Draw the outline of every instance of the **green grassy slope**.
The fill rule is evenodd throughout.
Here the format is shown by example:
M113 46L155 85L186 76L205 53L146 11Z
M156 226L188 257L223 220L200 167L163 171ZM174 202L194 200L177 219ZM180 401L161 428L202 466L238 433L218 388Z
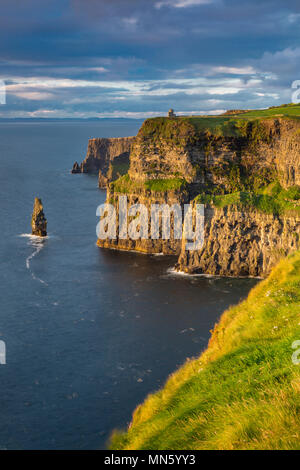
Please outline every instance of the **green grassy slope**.
M220 119L223 121L229 120L233 118L242 120L247 119L255 119L274 118L279 117L296 118L300 118L300 104L294 104L285 104L280 106L272 107L266 109L248 110L247 112L243 112L235 114L215 116L192 116L191 119L203 119L207 120L212 119ZM186 119L185 117L182 119Z
M259 283L250 293L245 301L225 312L214 329L208 348L198 359L190 360L170 377L162 390L149 396L144 403L135 410L131 427L127 432L114 432L111 442L111 449L300 449L300 366L292 363L292 343L296 340L300 340L300 252L296 252L280 263L266 280Z
M242 114L241 117L245 118L246 117L263 118L268 117L272 118L281 117L288 117L295 118L300 117L300 105L296 104L286 104L288 105L283 105L276 107L272 107L267 109L259 110L252 110Z
M259 189L255 192L251 191L236 191L232 193L222 195L212 194L207 194L203 193L196 197L196 202L201 203L213 203L214 206L219 207L234 206L238 208L255 209L265 213L279 215L289 215L297 217L300 217L300 186L293 186L286 190L282 188L278 182L274 182L267 186Z
M157 135L166 139L171 139L175 144L177 139L181 139L194 133L210 133L217 136L232 137L243 137L249 133L249 122L256 122L257 127L260 120L264 119L275 118L300 119L300 105L289 104L260 110L251 110L240 114L205 116L179 116L175 118L170 118L162 117L147 119L141 129L141 132L146 136L153 138Z

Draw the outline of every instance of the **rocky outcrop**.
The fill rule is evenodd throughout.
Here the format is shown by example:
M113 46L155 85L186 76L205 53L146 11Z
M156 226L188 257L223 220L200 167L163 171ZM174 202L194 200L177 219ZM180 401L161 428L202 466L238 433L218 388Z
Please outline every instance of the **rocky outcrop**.
M44 214L43 207L41 199L37 198L35 198L33 212L31 221L32 231L32 235L43 237L47 236L47 221Z
M185 249L185 240L183 240L182 248L176 269L188 273L201 273L224 276L260 276L265 277L280 258L300 248L300 218L293 216L279 216L260 212L256 210L239 209L234 207L220 208L215 208L211 206L205 206L205 222L204 245L201 250L189 251Z
M118 157L123 156L124 158L129 157L130 152L133 142L134 144L135 137L126 137L122 138L102 138L90 139L89 142L86 157L82 163L82 172L93 173L97 173L100 169L103 171L107 171L109 167L109 163Z
M76 161L73 166L72 173L99 173L99 179L100 187L106 186L108 182L112 180L108 174L110 165L115 159L119 159L123 164L127 163L126 171L128 170L129 162L129 155L133 144L135 140L135 137L126 137L122 138L98 138L90 139L88 145L86 157L80 165Z
M102 170L99 170L98 177L98 187L103 189L107 187L109 183L110 179L104 174L103 174Z
M108 169L104 168L99 170L98 179L98 184L99 188L106 188L110 182L114 181L128 172L129 168L129 156L126 152L118 156L117 156L112 160L109 163Z
M227 112L222 113L222 116L226 116L242 114L249 112L250 110L231 109L229 110L225 111Z
M71 172L71 173L76 174L81 173L81 167L78 163L77 161L76 161L73 166Z

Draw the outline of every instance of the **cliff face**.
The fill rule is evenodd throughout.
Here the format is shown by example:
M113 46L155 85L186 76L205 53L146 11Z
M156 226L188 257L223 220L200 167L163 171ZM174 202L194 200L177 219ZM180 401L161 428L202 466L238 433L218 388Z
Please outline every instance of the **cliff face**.
M170 235L170 239L164 239L160 238L156 240L151 239L151 223L150 216L147 224L149 237L146 239L140 239L134 240L130 238L123 239L119 238L119 197L125 195L108 189L107 196L107 202L114 205L116 210L117 224L117 239L98 240L97 244L101 247L128 251L132 250L149 254L155 254L162 253L166 255L180 255L182 241L179 239L174 239L174 219L172 213L170 217L170 224L171 230ZM159 205L166 204L178 204L181 206L189 200L187 191L178 190L172 190L164 192L157 192L144 189L136 190L132 193L126 194L127 198L128 207L138 204L143 204L147 209L149 214L151 214L151 204L155 204ZM133 218L134 217L128 217L127 229Z
M185 250L185 241L183 240L182 247L177 266L178 270L190 273L201 273L225 276L260 276L265 277L270 271L280 258L300 248L300 219L292 216L278 216L264 213L254 210L240 210L234 207L224 208L214 208L206 205L205 212L205 228L204 245L201 250L189 251Z
M281 183L285 186L300 184L300 164L299 160L300 144L300 122L293 120L285 120L281 118L256 121L243 121L233 124L230 120L226 121L222 128L217 126L213 128L197 128L191 120L183 121L176 119L155 119L145 121L138 134L130 156L130 168L129 173L132 179L142 180L180 176L186 179L187 183L222 185L225 190L230 190L231 178L234 169L238 166L242 175L246 178L258 178L260 173L276 173ZM209 127L211 120L207 117Z
M300 122L295 120L287 120L280 119L272 121L266 121L264 125L269 133L270 140L267 146L264 142L259 145L259 155L265 155L266 161L273 162L278 173L280 182L285 188L294 185L300 185Z
M199 194L231 194L237 191L249 191L255 193L258 188L267 187L270 183L277 182L285 189L300 184L300 122L294 119L283 119L279 118L252 120L240 118L223 117L219 118L158 118L145 120L136 138L131 138L130 164L128 174L108 186L107 202L113 203L118 214L118 195L127 194L128 205L143 203L149 208L151 204L184 204L190 202ZM181 271L236 276L265 276L280 256L288 253L299 247L299 216L279 216L265 213L252 208L239 210L235 206L221 209L207 204L205 218L205 244L201 251L186 251L184 242L172 239L168 240L99 240L97 245L109 248L142 251L148 253L180 254L177 267ZM95 145L92 141L85 163L86 168L95 168ZM113 181L113 162L107 168L105 178L101 184ZM175 187L178 181L186 183Z
M192 126L181 123L175 119L161 120L163 121L155 120L146 120L139 131L130 156L130 164L129 175L134 180L163 179L173 178L179 175L184 178L189 182L192 182L194 178L194 173L191 156L193 152L197 152L198 150L195 144L195 131Z
M83 162L79 165L75 162L71 173L99 173L99 186L104 188L111 179L108 173L109 173L110 164L116 161L120 166L120 175L124 174L124 171L127 172L129 165L129 156L131 148L135 140L135 137L127 137L123 138L97 138L89 140L86 157ZM115 171L117 177L117 168Z

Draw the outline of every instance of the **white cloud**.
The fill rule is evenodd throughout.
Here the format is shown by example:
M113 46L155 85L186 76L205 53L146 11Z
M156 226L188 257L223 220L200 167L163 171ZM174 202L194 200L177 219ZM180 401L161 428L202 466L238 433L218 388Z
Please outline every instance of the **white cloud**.
M51 93L43 92L37 92L33 91L33 92L28 91L26 92L18 92L10 93L17 97L28 100L39 101L48 100L56 96Z
M155 4L155 8L159 9L164 6L167 6L177 8L183 8L200 5L204 4L208 4L213 2L213 0L164 0L160 1Z
M264 71L268 71L264 73L265 79L269 79L274 81L277 79L281 81L290 81L290 84L294 80L299 78L300 74L300 69L299 65L300 57L300 46L295 48L288 48L274 52L274 53L269 52L265 52L260 59L252 60L253 65L259 70Z
M270 97L274 99L279 99L279 94L277 93L266 93L260 92L256 92L253 94L259 97Z
M59 109L39 109L34 111L14 111L7 113L0 112L0 117L9 118L82 118L80 119L89 118L118 118L143 119L153 117L166 116L166 110L160 111L154 111L140 112L116 110L111 112L104 112L100 113L90 112L72 112ZM202 115L215 115L224 113L226 109L216 109L208 111L198 110L180 111L175 114L180 115L191 116Z
M260 61L252 61L247 64L243 63L236 66L214 65L207 67L207 75L202 74L202 64L194 64L184 70L175 72L175 78L147 80L105 80L104 76L91 79L69 78L48 76L42 77L36 75L31 77L17 76L0 76L6 83L7 93L32 102L39 102L39 108L48 108L47 102L51 101L51 107L63 108L67 114L62 110L43 110L43 115L50 113L56 117L130 117L134 118L165 115L164 111L147 111L152 108L157 109L158 103L163 103L163 109L168 102L176 108L178 114L213 114L220 113L229 108L257 106L258 100L266 106L272 103L280 97L284 102L281 87L273 78L274 74L262 70ZM298 56L300 50L287 50L274 54L264 54L269 65L282 62L282 59ZM199 109L192 112L179 111L192 106ZM135 111L135 103L141 109L142 103L146 112ZM73 107L80 111L78 115L74 114ZM36 117L34 114L27 117ZM37 113L42 113L38 108ZM245 105L247 99L249 104Z
M221 95L232 94L236 94L240 92L241 90L241 88L227 87L215 87L213 88L207 89L206 92L210 95Z
M237 67L217 66L212 68L212 72L216 73L220 73L236 75L245 75L254 74L256 73L255 69L251 66L239 67Z
M123 18L122 21L125 25L131 27L135 27L137 25L138 21L139 20L135 17L126 17L128 18Z
M288 22L293 24L294 23L298 22L300 18L300 14L296 13L298 14L293 13L288 15Z
M109 98L113 101L146 97L165 97L178 94L183 96L228 95L232 95L237 94L244 90L252 89L260 93L262 84L262 79L256 78L251 78L246 80L241 77L224 77L220 78L211 76L213 77L173 78L162 80L146 80L132 81L116 80L112 81L106 80L86 80L63 78L56 79L51 77L16 77L9 79L3 77L6 81L6 89L7 93L29 100L41 100L51 99L52 95L57 100L57 92L63 95L63 103L70 104L99 101L103 97ZM72 89L78 89L75 96ZM55 92L56 96L51 94Z

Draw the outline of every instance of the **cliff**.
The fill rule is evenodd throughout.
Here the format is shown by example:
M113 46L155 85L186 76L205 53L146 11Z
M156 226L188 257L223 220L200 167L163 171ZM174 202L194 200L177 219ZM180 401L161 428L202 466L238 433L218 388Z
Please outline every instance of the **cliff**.
M197 186L197 190L205 189L209 186L218 186L218 191L229 192L234 189L237 184L249 186L269 182L277 178L283 186L288 186L300 184L300 166L299 162L300 148L300 121L284 118L252 120L240 118L219 117L221 118L178 118L174 119L158 118L146 120L139 132L131 152L129 175L133 180L142 180L162 178L182 177L189 183Z
M124 174L128 171L129 165L129 157L130 151L136 137L125 137L123 138L97 138L89 140L86 157L80 165L76 161L73 166L72 173L99 173L99 187L105 187L111 181Z
M133 187L129 193L123 192L121 188L115 188L111 185L107 193L107 201L115 206L116 210L117 227L117 235L119 232L119 209L118 198L123 195L127 196L128 207L138 204L143 204L147 209L149 215L151 212L151 204L180 204L181 206L189 200L187 191L180 189L176 189L165 191L158 191L137 186ZM99 247L130 251L136 251L151 254L179 255L181 250L181 240L174 239L174 218L170 215L171 226L170 239L164 239L160 238L155 240L151 239L151 224L150 217L147 223L149 237L146 239L141 239L134 240L130 238L121 239L118 235L116 239L108 239L102 240L98 239L97 243ZM127 227L134 218L135 217L128 217Z
M210 206L205 206L205 224L204 245L201 250L187 251L185 245L185 240L183 240L182 247L177 266L177 270L189 273L201 273L225 276L242 276L265 277L279 260L282 257L295 250L300 249L300 217L293 215L277 215L265 213L251 208L244 208L232 206L221 208Z
M183 449L188 450L299 449L300 433L299 408L300 404L299 349L300 328L299 323L300 295L300 253L296 252L280 262L267 279L259 283L250 293L246 300L225 312L214 329L208 347L199 358L188 360L181 368L171 375L162 389L151 395L134 411L132 421L125 432L115 431L112 436L110 448L116 450L160 450Z
M185 251L185 244L173 239L167 240L98 240L99 247L142 251L149 253L180 254L177 266L181 271L238 276L266 276L279 257L299 248L300 181L300 107L284 107L283 108L217 117L147 118L131 146L129 172L108 185L107 201L114 204L118 213L117 201L120 194L127 194L129 204L144 203L149 209L152 204L184 204L194 201L206 204L205 243L202 251ZM297 113L291 116L283 113Z

